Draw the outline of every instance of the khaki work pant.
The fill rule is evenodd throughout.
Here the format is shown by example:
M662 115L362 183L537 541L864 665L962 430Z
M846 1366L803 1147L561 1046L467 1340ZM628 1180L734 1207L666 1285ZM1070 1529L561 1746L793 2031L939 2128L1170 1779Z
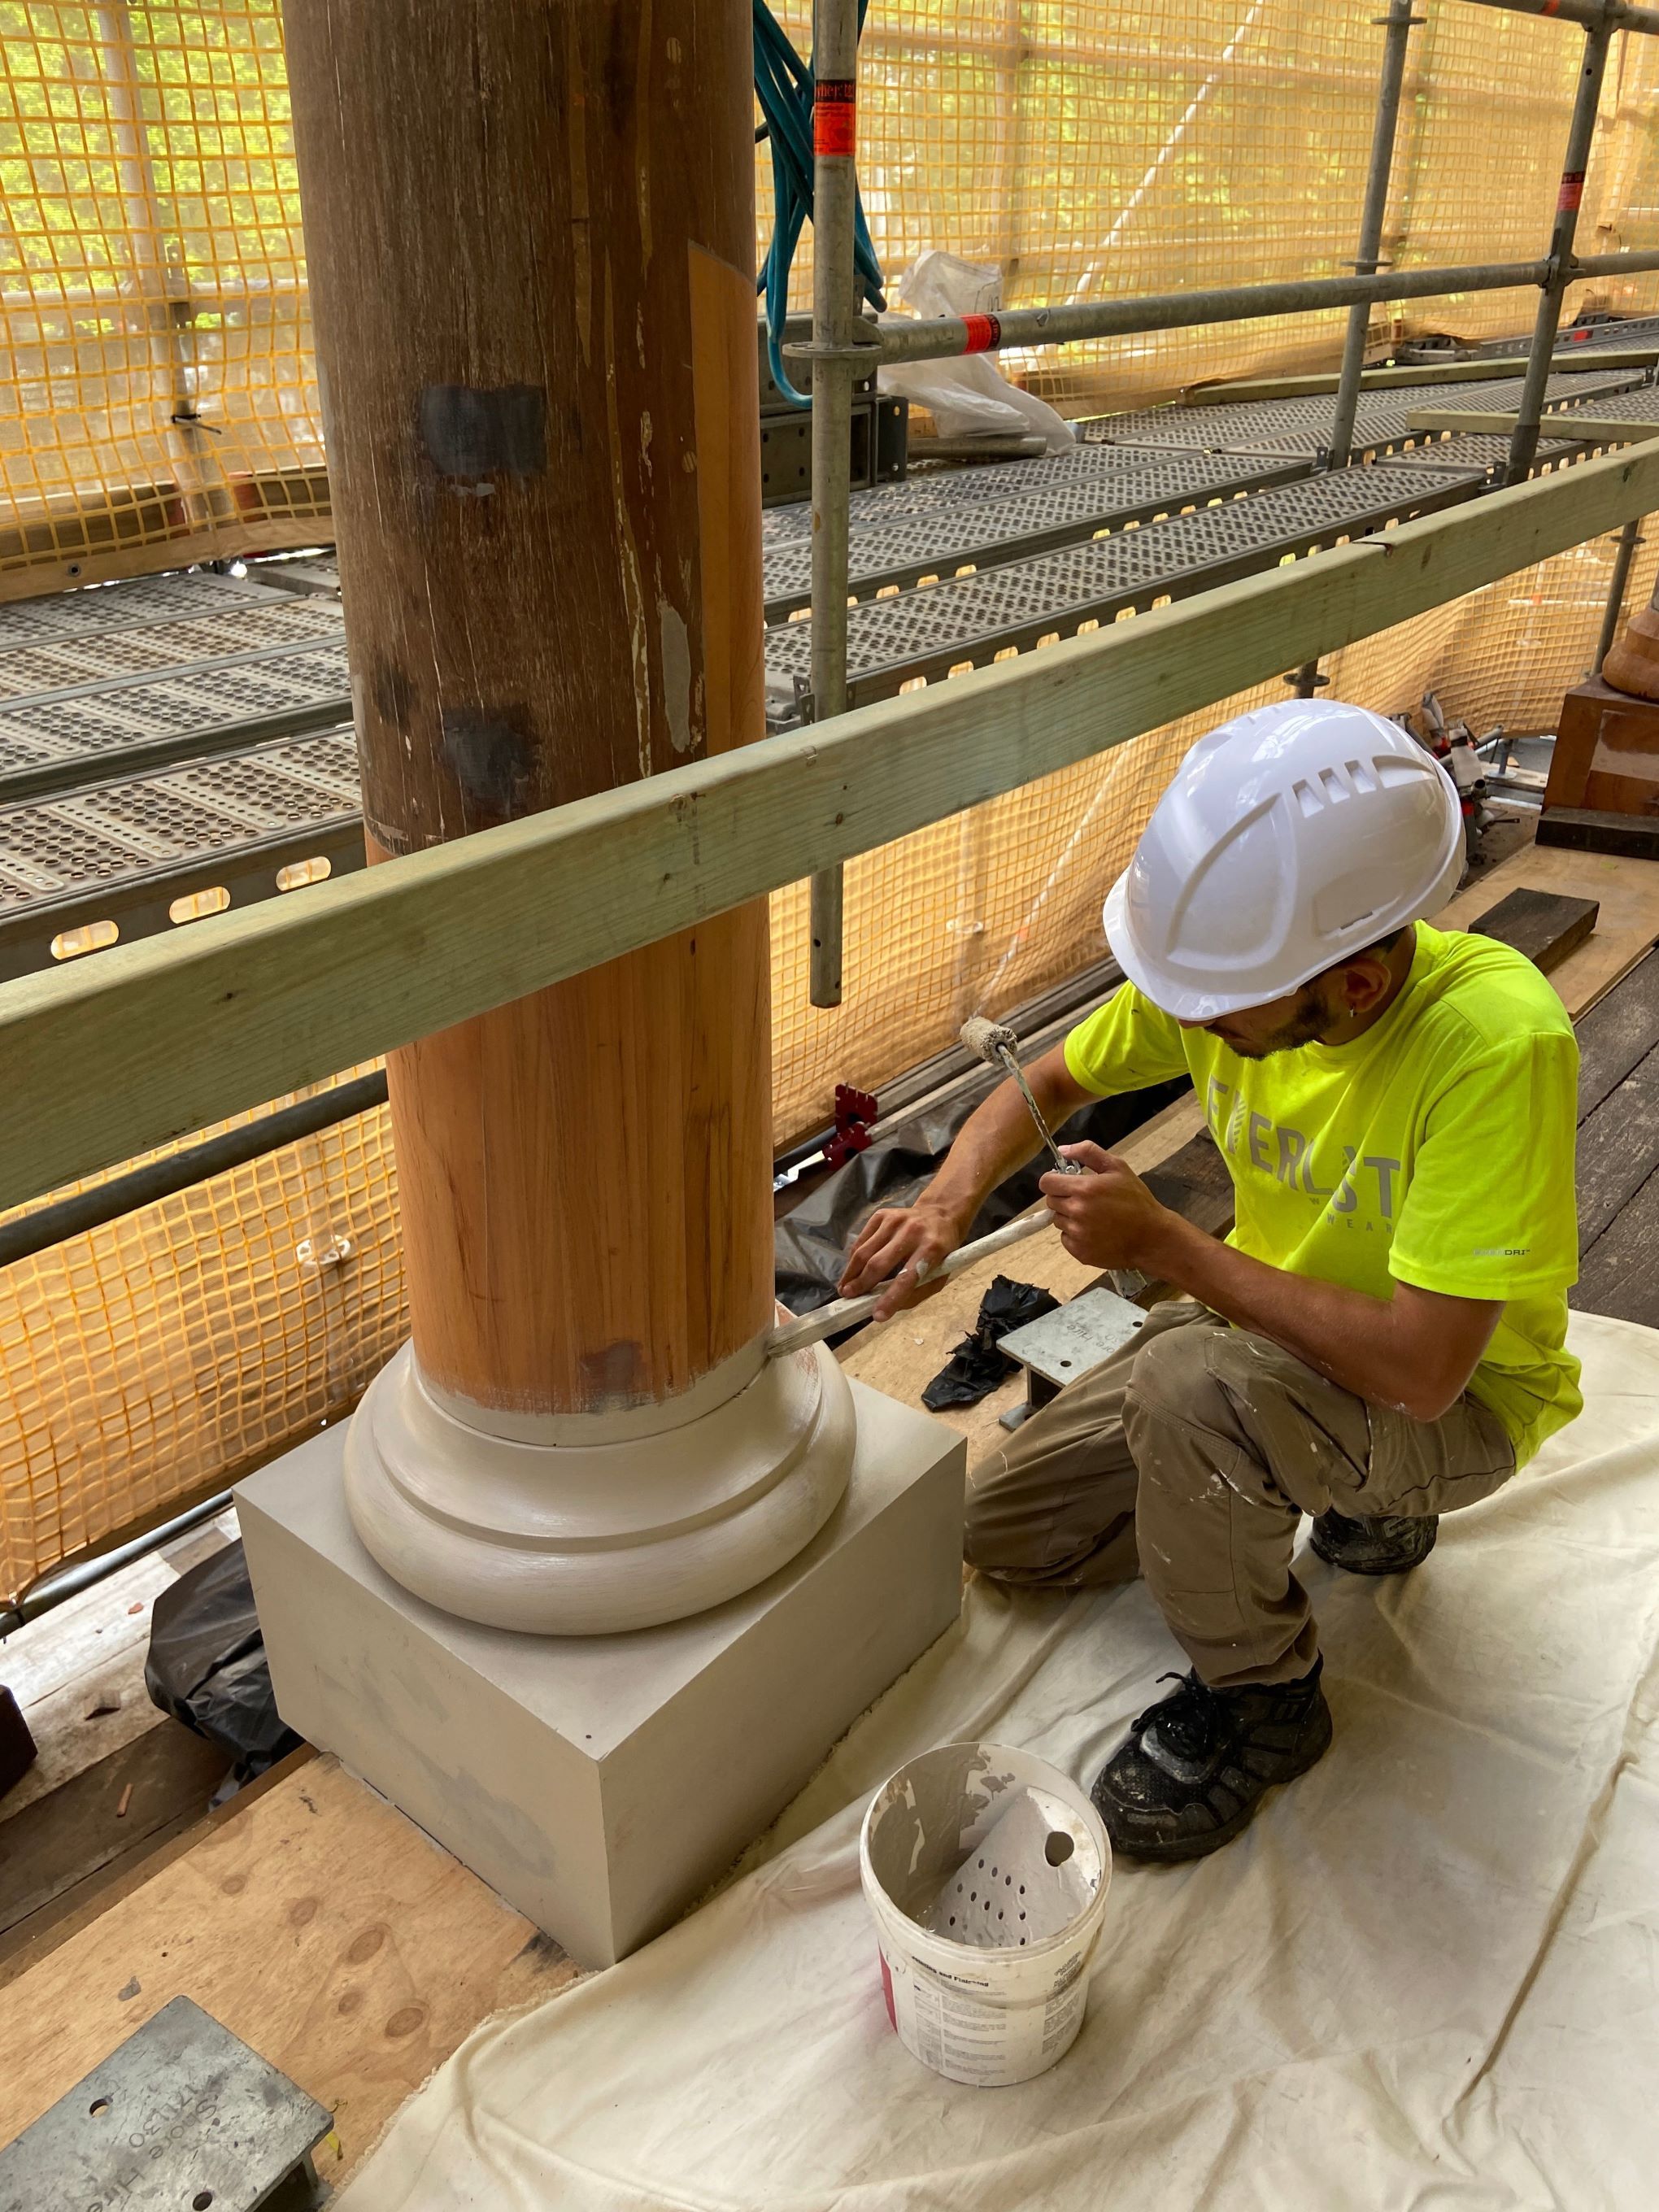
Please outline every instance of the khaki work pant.
M1072 1589L1143 1576L1200 1678L1217 1688L1297 1680L1312 1668L1319 1649L1310 1601L1290 1566L1300 1515L1334 1509L1354 1517L1442 1514L1490 1496L1515 1470L1514 1447L1496 1416L1467 1395L1434 1423L1365 1403L1263 1337L1234 1328L1202 1306L1184 1299L1157 1307L1127 1346L1029 1419L970 1474L965 1556L982 1573L1014 1585Z

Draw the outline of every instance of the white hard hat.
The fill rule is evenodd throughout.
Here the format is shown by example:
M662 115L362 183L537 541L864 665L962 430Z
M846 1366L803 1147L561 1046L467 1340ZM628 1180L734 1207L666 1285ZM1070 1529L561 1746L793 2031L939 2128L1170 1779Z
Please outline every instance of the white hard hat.
M1109 946L1126 974L1160 1009L1180 1019L1203 1023L1283 997L1317 974L1443 905L1456 890L1465 858L1461 810L1451 779L1405 729L1377 714L1332 699L1276 702L1222 724L1192 747L1152 814L1129 866L1107 897L1103 918Z

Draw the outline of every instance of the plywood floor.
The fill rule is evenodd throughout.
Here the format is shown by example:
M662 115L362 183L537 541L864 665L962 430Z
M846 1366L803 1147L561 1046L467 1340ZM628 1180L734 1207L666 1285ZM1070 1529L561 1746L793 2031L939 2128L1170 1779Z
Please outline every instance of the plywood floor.
M336 2132L319 2161L325 2179L337 2181L369 2148L400 2103L491 2013L553 1994L576 1973L557 1948L416 1827L329 1759L302 1753L193 1832L155 1872L94 1915L19 1976L0 2001L0 2144L10 2140L174 1995L186 1994L335 2113Z

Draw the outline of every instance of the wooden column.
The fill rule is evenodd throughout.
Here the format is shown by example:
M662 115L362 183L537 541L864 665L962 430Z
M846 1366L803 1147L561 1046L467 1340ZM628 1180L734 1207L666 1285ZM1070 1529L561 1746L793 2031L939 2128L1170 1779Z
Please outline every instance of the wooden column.
M371 859L383 859L574 799L751 739L763 728L750 15L738 0L286 0L289 64ZM391 1086L416 1359L428 1382L473 1405L517 1416L616 1411L672 1399L758 1335L772 1314L768 920L758 902L393 1054Z

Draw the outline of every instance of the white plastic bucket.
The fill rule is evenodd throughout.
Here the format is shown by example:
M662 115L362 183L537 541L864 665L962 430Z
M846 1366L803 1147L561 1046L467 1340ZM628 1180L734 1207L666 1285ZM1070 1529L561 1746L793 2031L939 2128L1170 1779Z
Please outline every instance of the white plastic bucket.
M1094 1806L1068 1778L1030 1754L992 1743L945 1746L909 1762L889 1778L870 1804L862 1828L860 1856L863 1888L876 1924L889 2016L908 2051L951 2081L981 2086L1012 2085L1046 2071L1072 2046L1085 2019L1088 1969L1103 1924L1111 1866L1110 1846ZM1036 1791L1046 1818L1069 1837L1076 1874L1091 1893L1077 1916L1055 1933L1032 1937L1022 1934L1017 1914L1018 1887L999 1863L973 1872L969 1864L1001 1817L1013 1791ZM981 1873L1009 1931L993 1948L931 1933L919 1918L964 1868L977 1887Z

